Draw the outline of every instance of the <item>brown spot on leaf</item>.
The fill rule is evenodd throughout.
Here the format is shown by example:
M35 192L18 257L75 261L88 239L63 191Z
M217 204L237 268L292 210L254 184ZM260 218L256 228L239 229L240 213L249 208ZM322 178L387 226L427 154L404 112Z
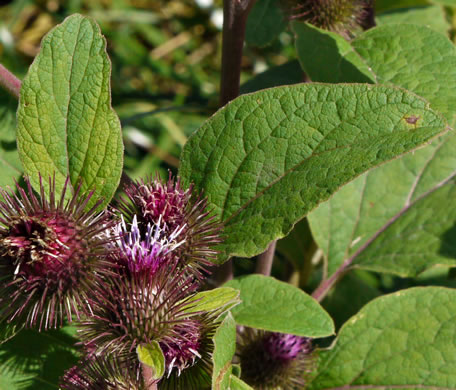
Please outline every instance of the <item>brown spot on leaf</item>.
M419 119L421 119L421 117L419 116L412 115L408 117L404 117L405 121L409 124L414 125L416 125Z

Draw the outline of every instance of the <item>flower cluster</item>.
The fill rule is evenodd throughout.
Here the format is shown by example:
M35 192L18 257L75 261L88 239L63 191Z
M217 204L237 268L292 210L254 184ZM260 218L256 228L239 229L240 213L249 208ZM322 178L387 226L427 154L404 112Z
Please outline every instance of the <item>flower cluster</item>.
M115 210L99 211L102 201L96 202L91 208L93 193L82 194L81 184L70 195L71 185L67 179L60 197L56 199L56 183L50 180L47 195L45 186L41 181L38 195L33 191L30 181L26 178L26 190L17 184L17 192L0 190L0 313L0 320L44 330L76 319L84 355L79 364L66 372L62 379L61 388L65 390L97 389L101 390L112 389L138 390L154 388L169 389L203 390L211 388L213 339L222 313L238 300L208 305L200 302L205 293L197 293L208 274L206 269L218 252L213 248L220 243L220 226L208 212L206 201L192 194L192 188L183 191L180 181L170 177L165 185L158 178L131 184ZM302 389L307 382L307 376L313 370L312 344L310 339L295 336L244 328L240 333L238 358L242 366L242 378L256 389ZM153 345L163 363L161 374L153 376L154 367L145 366L137 352Z
M192 309L191 300L197 292L208 273L205 268L216 255L214 246L220 242L219 233L220 227L206 209L206 201L193 196L191 188L184 191L179 181L170 177L168 183L164 184L158 179L136 182L125 188L126 198L122 199L113 215L118 221L108 235L113 238L106 247L111 265L111 273L99 275L88 300L92 315L86 316L79 324L79 336L86 351L87 359L78 369L78 380L68 372L61 387L68 389L80 389L87 383L102 383L106 388L117 382L116 388L123 388L113 373L120 370L126 372L122 377L136 378L131 385L132 390L144 388L143 367L137 358L137 348L149 345L155 342L159 344L165 360L165 376L160 382L160 388L203 389L210 386L212 337L218 324L219 310L203 311ZM109 360L116 356L117 371Z
M220 241L220 225L209 214L206 201L194 195L191 188L183 190L181 183L170 177L165 185L158 178L134 183L127 187L118 207L109 212L100 210L102 199L90 208L93 193L82 194L81 185L74 190L67 179L60 197L56 200L56 183L51 179L48 188L41 181L39 193L35 193L29 180L25 178L26 190L17 184L16 192L0 190L0 320L44 330L77 319L79 334L85 355L80 364L67 371L62 380L61 389L141 389L150 387L137 354L137 348L158 342L165 364L164 378L154 378L161 389L202 389L210 387L212 339L223 309L200 310L195 296L208 274L207 267L218 253L214 248Z

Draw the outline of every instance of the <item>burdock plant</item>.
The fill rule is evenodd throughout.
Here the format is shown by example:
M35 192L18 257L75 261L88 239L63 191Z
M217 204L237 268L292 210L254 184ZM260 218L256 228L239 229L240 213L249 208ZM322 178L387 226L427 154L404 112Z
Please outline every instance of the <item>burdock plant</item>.
M154 145L147 159L135 165L135 159L146 154L131 128L124 131L111 103L110 66L105 40L95 20L81 15L69 16L43 39L41 49L22 82L0 65L0 83L19 99L17 107L0 106L0 180L3 185L24 172L31 182L0 194L0 382L10 389L51 387L69 389L193 390L220 389L289 390L314 390L370 388L456 389L456 295L447 267L455 267L456 175L454 154L456 139L449 130L456 114L456 52L453 42L441 34L448 30L447 8L436 5L381 16L382 25L363 32L356 27L364 11L363 1L287 0L288 19L275 0L224 0L219 109L181 144L167 145L165 155L181 151L179 164L172 159L156 161L160 144ZM144 61L134 61L126 68L116 63L116 75L128 79L115 94L115 104L127 111L145 106L140 101L126 107L123 94L146 97L156 90L150 73L143 66L181 60L170 74L199 83L201 77L187 77L207 59L214 30L189 26L203 20L199 10L183 24L172 21L176 0L162 13L141 13L154 27L117 21L108 24L116 30L121 24L135 33L127 36L144 48ZM177 176L166 181L150 178L131 183L127 174L149 166L150 157L158 167L172 161ZM34 327L42 331L65 323L75 319L77 331L61 354L59 347L73 327L47 334L24 330L5 343L8 325ZM157 55L156 23L166 24L166 36L178 38L161 46L180 50L180 56ZM151 112L133 114L123 122L134 123L135 131L150 133L149 121L137 120ZM244 90L259 89L239 97L240 79L265 66L271 67L249 81ZM12 170L7 156L14 156L14 138L5 142L4 136L16 134L20 163ZM432 28L394 22L407 18L415 22L441 19ZM123 168L123 139L134 139L127 149L127 172ZM65 1L55 2L59 7L55 21L70 9ZM112 47L119 53L122 34L112 33ZM31 333L46 347L36 356ZM55 176L56 186L40 184L39 174L46 178ZM7 33L10 23L2 25L2 42L17 35ZM329 348L318 348L321 338L335 337ZM402 288L434 282L443 287ZM111 20L110 4L155 2L104 2ZM143 92L130 94L132 86L144 86ZM177 122L194 111L173 115ZM243 56L246 45L260 45ZM322 81L303 83L303 68L309 79ZM272 51L286 44L284 55ZM292 36L284 26L292 19ZM375 277L372 273L391 274L395 277ZM187 13L196 2L178 10ZM192 95L184 101L204 101ZM200 51L195 44L207 40ZM295 39L296 59L290 42ZM276 43L264 52L262 45ZM378 7L391 7L387 0ZM212 89L191 88L192 92Z
M50 180L49 196L45 195L44 185L40 182L40 191L37 195L32 189L29 179L25 177L26 189L16 185L17 193L0 189L0 239L0 315L2 320L40 329L61 326L65 318L70 322L73 316L80 318L82 312L90 313L87 295L91 290L98 274L106 271L108 263L105 259L105 248L110 239L104 233L112 224L104 212L99 212L100 201L87 211L87 205L94 193L82 194L80 186L66 199L69 186L67 181L58 199L56 199L55 182Z

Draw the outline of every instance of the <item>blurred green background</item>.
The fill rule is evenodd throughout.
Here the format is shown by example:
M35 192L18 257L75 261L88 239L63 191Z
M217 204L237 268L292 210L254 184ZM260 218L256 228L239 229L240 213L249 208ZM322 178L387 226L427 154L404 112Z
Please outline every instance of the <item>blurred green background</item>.
M166 169L177 170L180 152L188 136L201 125L203 121L217 110L221 62L222 1L216 0L130 0L43 0L39 1L17 0L9 2L0 7L0 61L22 79L39 48L41 39L53 27L70 14L79 13L90 16L98 22L107 40L107 49L112 62L112 97L113 105L122 121L125 146L125 170L133 178L159 173L166 174ZM260 49L246 47L243 62L242 82L272 66L280 65L294 57L291 34L285 31L269 47Z

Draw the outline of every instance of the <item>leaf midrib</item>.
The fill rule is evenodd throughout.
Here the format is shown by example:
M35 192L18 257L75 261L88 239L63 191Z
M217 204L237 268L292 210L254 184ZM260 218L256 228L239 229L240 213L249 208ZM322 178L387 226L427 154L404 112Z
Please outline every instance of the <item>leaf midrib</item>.
M376 231L370 237L364 244L352 257L351 264L356 264L355 262L356 258L363 254L363 252L371 246L373 242L401 217L410 209L414 206L419 202L439 189L448 184L456 175L456 171L455 171L445 179L441 181L413 201L408 205L403 207L392 217Z
M319 153L313 153L301 161L290 168L286 171L280 176L274 180L263 189L254 196L247 201L242 205L232 214L224 220L224 224L227 225L229 221L236 217L252 203L261 196L267 191L271 189L274 185L283 179L291 172L292 172L304 164L310 159L314 157L322 156L328 153L330 153L336 150L341 150L347 148L352 148L355 144L349 144L325 150ZM396 157L397 158L403 155L411 152L421 147L421 145L417 145L415 148L408 150ZM382 161L377 164L372 166L370 169L372 169L385 163L385 161ZM349 181L352 181L363 174L361 173ZM433 139L441 135L441 132L432 137ZM224 210L223 208L222 215L223 215ZM390 159L386 161L392 161ZM341 186L337 188L341 188Z

